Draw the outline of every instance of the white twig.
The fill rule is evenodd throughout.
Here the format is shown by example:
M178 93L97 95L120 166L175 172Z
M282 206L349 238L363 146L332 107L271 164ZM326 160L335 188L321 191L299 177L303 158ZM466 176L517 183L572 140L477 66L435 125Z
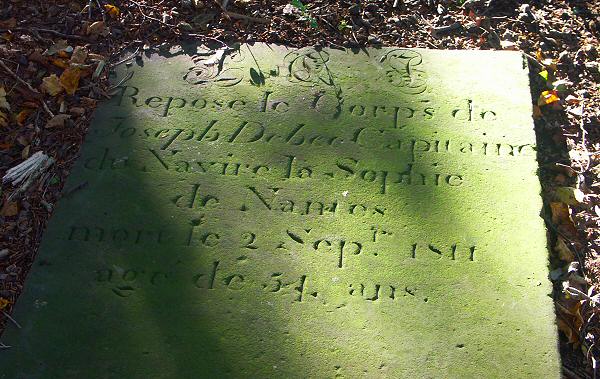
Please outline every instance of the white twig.
M11 322L13 322L16 327L20 329L22 328L20 324L13 318L7 313L4 311L1 312L5 315L3 316L7 317Z
M36 179L49 167L54 163L54 159L44 154L43 152L39 151L20 164L9 169L2 179L3 184L9 182L17 188L14 193L10 195L9 200L12 200L14 197L27 190Z

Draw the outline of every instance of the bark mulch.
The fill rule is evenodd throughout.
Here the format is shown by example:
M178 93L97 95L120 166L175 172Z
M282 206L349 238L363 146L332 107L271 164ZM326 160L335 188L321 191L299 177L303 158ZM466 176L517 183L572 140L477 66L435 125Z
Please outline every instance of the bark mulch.
M208 43L260 42L281 43L293 46L332 46L336 47L395 46L443 49L477 49L518 50L528 55L532 73L532 98L536 123L546 219L552 247L550 261L565 378L598 377L600 352L600 159L600 73L598 61L600 32L600 1L428 0L331 1L229 0L54 0L46 1L0 0L0 178L13 167L33 156L54 160L27 184L4 182L0 194L0 316L4 322L19 322L8 317L37 251L42 234L85 136L95 104L109 96L108 70L118 63L124 49L141 53L152 47L173 41L192 40Z

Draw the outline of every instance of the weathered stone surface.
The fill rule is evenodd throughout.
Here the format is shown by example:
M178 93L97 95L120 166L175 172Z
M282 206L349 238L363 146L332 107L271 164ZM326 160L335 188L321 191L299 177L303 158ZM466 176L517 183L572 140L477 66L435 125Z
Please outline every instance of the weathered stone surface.
M408 378L476 377L547 378L559 376L551 287L547 279L547 249L541 207L526 64L518 53L433 51L386 48L355 51L302 49L294 50L257 44L221 55L198 49L172 50L169 57L156 55L121 70L118 76L134 73L119 94L99 108L80 158L66 186L67 190L87 185L63 198L52 219L14 316L24 328L8 327L2 341L13 347L0 353L3 378L373 377Z

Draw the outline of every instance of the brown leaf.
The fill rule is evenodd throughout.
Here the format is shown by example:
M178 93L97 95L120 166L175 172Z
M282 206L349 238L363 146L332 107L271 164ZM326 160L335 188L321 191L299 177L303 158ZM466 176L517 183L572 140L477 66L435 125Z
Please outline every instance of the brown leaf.
M554 250L558 253L559 258L563 261L570 262L574 261L575 257L575 255L569 248L566 244L564 240L561 236L558 236Z
M83 47L79 46L76 46L72 54L70 62L73 63L78 64L84 64L88 54L87 50Z
M109 33L108 29L103 21L97 21L88 26L87 33L89 35L93 37L104 36L108 35Z
M73 95L76 91L79 85L79 81L81 73L80 69L76 68L67 68L60 77L60 82L62 86L69 95Z
M52 64L60 68L66 68L69 66L69 62L66 59L62 58L51 57L49 60L50 60Z
M46 125L46 128L63 127L68 119L72 116L65 114L59 114L50 119Z
M566 204L559 202L551 202L550 205L552 213L552 223L559 225L567 222L571 222L570 217L568 206Z
M9 29L13 28L17 26L17 23L16 18L12 17L12 18L6 20L0 21L0 28L5 29Z
M45 65L46 65L48 61L46 56L42 55L42 54L40 48L35 50L29 54L28 59L28 60L39 63Z
M10 217L14 216L18 214L18 206L16 202L12 202L6 201L3 206L0 210L0 215L6 217Z
M25 109L18 113L17 117L16 115L16 120L19 126L23 126L29 115L33 113L33 110L31 109Z
M54 55L61 51L64 51L65 49L69 49L69 46L67 40L63 39L59 39L44 52L44 55Z
M81 116L81 115L85 114L86 111L85 108L81 107L71 107L69 110L70 113Z
M59 94L59 93L63 91L63 86L62 88L59 78L55 75L57 74L53 74L44 78L42 81L41 90L46 93L52 95L50 96L55 96Z
M81 100L81 105L85 107L91 108L95 108L97 103L97 100L87 97L82 97Z
M3 128L8 126L9 122L9 115L1 110L0 111L0 128Z
M10 110L10 106L6 99L6 94L5 90L3 86L0 86L0 109L3 109Z

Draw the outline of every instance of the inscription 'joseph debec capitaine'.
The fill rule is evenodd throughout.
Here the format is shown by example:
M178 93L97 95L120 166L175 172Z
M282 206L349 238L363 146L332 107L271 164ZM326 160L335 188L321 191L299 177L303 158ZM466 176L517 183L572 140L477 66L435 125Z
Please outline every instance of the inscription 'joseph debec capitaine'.
M553 310L547 276L545 229L538 215L541 206L526 64L516 52L449 52L396 48L345 50L285 47L259 44L216 50L196 46L176 47L119 67L115 79L122 82L111 99L99 107L81 155L65 188L72 194L62 200L51 221L15 315L24 328L8 328L2 341L14 347L2 353L3 378L101 377L105 378L274 377L559 377ZM502 78L491 83L478 78Z

